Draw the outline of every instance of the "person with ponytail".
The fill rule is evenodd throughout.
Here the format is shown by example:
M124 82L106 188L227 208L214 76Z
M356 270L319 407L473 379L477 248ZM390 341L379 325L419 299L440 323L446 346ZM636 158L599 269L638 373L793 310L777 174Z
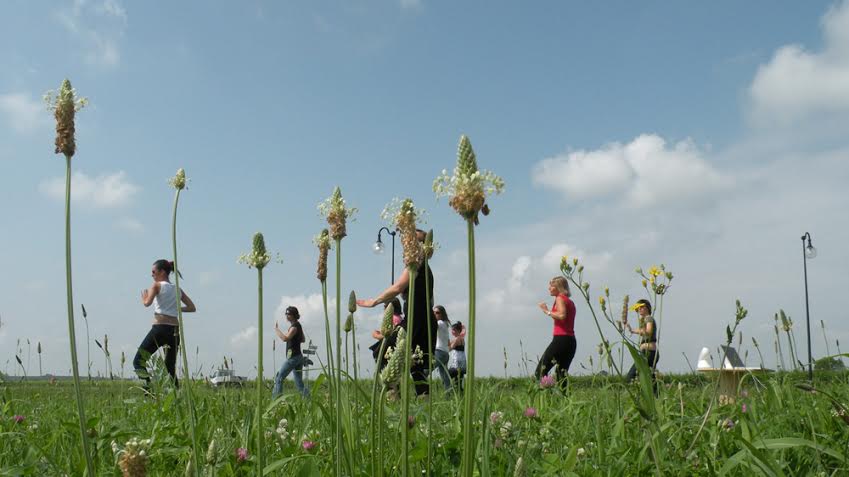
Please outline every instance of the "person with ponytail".
M161 347L166 347L165 360L166 368L175 385L178 385L175 367L179 342L179 327L177 306L182 306L183 313L196 312L196 307L184 290L180 291L182 305L177 301L177 293L175 285L170 282L170 274L174 269L174 262L161 259L153 263L151 273L154 283L147 289L143 290L141 296L142 304L146 307L154 306L153 324L150 330L140 345L133 361L133 365L136 373L145 383L144 387L148 390L150 378L146 365L147 359Z
M547 374L556 363L557 368L555 373L557 380L564 392L567 387L567 373L576 352L576 341L574 327L576 312L575 303L570 299L571 295L566 277L558 276L550 280L548 288L549 294L556 298L550 312L545 302L538 303L540 308L547 316L553 319L553 335L552 340L540 359L535 374L538 382Z

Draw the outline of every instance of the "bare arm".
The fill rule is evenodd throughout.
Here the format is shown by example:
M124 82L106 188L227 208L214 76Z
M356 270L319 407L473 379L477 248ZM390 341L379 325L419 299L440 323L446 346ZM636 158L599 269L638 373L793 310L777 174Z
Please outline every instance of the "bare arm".
M186 305L182 307L181 311L188 313L195 312L196 308L193 302L185 292L181 289L180 291L181 295L181 301Z
M384 338L384 337L380 330L374 330L372 333L372 335L373 339L378 340L380 340Z
M290 327L285 333L280 330L278 323L275 323L275 332L282 340L287 342L291 340L295 335L297 333L297 329L294 327Z
M356 300L359 307L371 308L379 304L389 302L409 287L409 273L406 267L395 283L390 286L379 295L377 297L370 299Z
M547 315L554 319L559 320L565 320L567 313L565 301L561 296L556 296L556 305L557 311L549 311L547 304L543 302L539 303L540 309Z
M141 298L143 306L148 307L153 303L154 299L158 294L160 289L159 283L154 282L149 289L145 289L142 291Z

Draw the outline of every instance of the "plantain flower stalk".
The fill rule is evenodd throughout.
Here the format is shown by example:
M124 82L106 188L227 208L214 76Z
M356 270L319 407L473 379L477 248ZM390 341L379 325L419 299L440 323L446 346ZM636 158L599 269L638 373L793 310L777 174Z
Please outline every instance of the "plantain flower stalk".
M75 114L88 104L88 100L77 95L69 80L65 79L56 93L52 91L45 94L44 99L49 110L53 111L56 122L55 153L65 155L66 165L65 209L65 248L66 270L67 310L72 371L82 447L88 475L95 475L95 469L90 451L86 425L85 411L80 386L74 322L71 253L71 233L70 210L71 186L71 160L76 151L75 134Z
M339 187L335 187L330 197L318 205L319 212L326 218L329 228L330 237L334 240L336 252L336 347L337 351L336 360L336 386L335 399L336 427L335 431L337 448L336 457L336 477L342 477L342 448L343 444L342 437L342 414L339 410L341 409L341 383L342 379L341 368L341 303L341 240L347 235L346 224L348 219L352 219L357 209L348 207Z
M39 376L43 376L42 367L42 358L41 360L42 349L40 341L37 344L37 350L39 362Z
M257 381L256 423L257 443L257 475L262 477L265 462L264 445L264 427L262 421L263 399L264 393L262 381L263 375L263 356L262 352L263 332L263 270L272 259L266 248L263 235L257 232L253 238L253 244L251 252L240 257L238 262L247 264L249 268L256 268L258 276L258 308Z
M451 177L444 171L434 180L433 189L437 196L448 196L451 207L467 222L469 269L469 309L467 347L467 370L464 400L463 433L464 439L461 476L471 477L474 473L475 455L475 436L473 431L475 395L475 312L476 308L475 283L474 227L479 223L479 212L488 215L489 209L486 203L486 196L492 194L501 194L505 185L503 180L491 172L479 170L471 143L467 136L462 135L459 142L456 167Z
M376 438L375 433L376 423L380 421L380 429L382 435L383 422L377 418L378 405L381 415L384 403L382 399L378 399L378 392L382 381L384 393L386 389L386 384L382 377L376 373L374 380L371 406L372 412L370 424L370 441L374 447L372 453L372 466L371 475L380 477L383 473L382 438ZM380 346L378 354L378 364L385 358L385 354L387 350L386 341L390 334L394 332L393 316L395 312L393 303L389 303L384 309L383 317L380 330L383 337Z
M427 272L428 268L428 262L433 256L435 249L433 238L434 234L431 228L426 235L422 249L424 257L424 265L426 285L426 310L432 310L432 302L430 276ZM433 438L433 402L430 398L427 403L428 410L427 429L427 446L426 475L429 477L431 473L433 454L433 448L432 444ZM431 354L428 364L428 377L429 395L433 396L433 380L431 379L434 356ZM432 321L428 316L427 323L427 331L428 343L432 343Z
M175 195L172 218L172 243L175 283L175 288L177 304L177 313L180 341L179 345L183 368L183 390L188 408L193 455L190 462L198 463L200 454L197 433L197 427L190 372L187 357L187 342L182 314L180 281L181 277L178 266L177 241L177 214L180 194L186 187L187 180L185 170L181 167L168 182L175 190ZM195 476L200 477L200 465L194 465Z
M353 359L353 368L354 382L356 383L358 379L357 344L356 339L356 328L354 314L357 310L356 295L354 291L352 290L349 296L348 308L350 324L346 321L346 332L351 332L352 339Z
M328 253L331 248L331 241L328 229L324 229L313 240L319 251L319 255L317 269L317 275L322 287L322 292L323 306L325 317L326 345L326 364L325 375L328 376L332 394L334 388L333 379L333 360L331 336L327 303L327 291L326 286Z
M416 224L417 218L424 213L416 208L413 202L410 198L400 200L396 198L383 210L382 217L391 221L391 225L397 228L401 235L401 241L403 248L403 257L409 276L407 302L407 329L411 331L415 329L414 305L415 301L415 283L418 271L423 262L425 254L422 244L418 238ZM409 428L407 424L409 417L410 383L411 377L409 371L409 367L405 367L404 377L401 383L402 406L401 421L400 425L402 445L401 454L402 476L409 476ZM407 364L411 363L411 340L405 340L405 346L396 346L393 355L403 352L403 363Z

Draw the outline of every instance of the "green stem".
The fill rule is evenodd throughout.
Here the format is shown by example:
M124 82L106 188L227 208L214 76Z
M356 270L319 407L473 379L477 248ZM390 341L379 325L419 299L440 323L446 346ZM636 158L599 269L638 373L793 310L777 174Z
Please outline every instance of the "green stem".
M89 451L89 443L86 428L86 419L79 376L75 333L73 307L72 276L71 251L71 233L70 210L71 186L71 156L66 156L66 183L65 206L65 237L67 304L69 335L72 371L75 395L77 406L82 445L82 449L86 460L87 476L96 476L92 457Z
M336 403L335 394L336 387L334 381L332 344L329 318L327 300L327 287L326 280L321 280L322 292L323 308L325 316L326 348L326 353L327 359L325 367L325 376L327 376L327 382L330 389L330 395L332 400ZM331 440L335 439L335 428ZM332 424L335 425L335 420Z
M473 426L474 403L475 353L475 311L476 307L475 288L475 256L474 233L474 224L472 220L467 220L469 283L469 310L467 344L467 360L468 360L464 400L463 433L464 438L463 455L463 476L472 477L474 473L475 461L475 452Z
M180 344L180 348L183 365L184 379L183 387L187 402L190 420L190 430L192 442L195 476L200 477L200 453L197 439L195 409L193 403L192 386L186 351L187 346L182 315L182 310L180 280L180 276L178 264L176 232L178 206L180 193L180 189L177 189L174 202L172 218L172 239L173 257L175 277L175 285Z
M404 354L404 368L402 372L401 384L402 388L402 405L403 411L401 414L402 419L400 424L402 443L402 455L401 459L402 471L402 476L407 477L409 473L409 402L410 398L411 370L412 366L411 353L414 325L414 314L415 282L417 273L415 268L408 267L409 281L408 288L406 336Z
M383 422L384 406L386 391L385 385L381 390L379 397L378 418L379 425L378 429L377 446L377 453L378 457L377 461L378 467L376 477L383 477L384 473L383 456L383 449L382 445L383 441L383 428L384 430Z
M257 448L257 475L262 477L264 468L264 433L262 417L263 389L263 359L262 351L263 347L262 343L263 337L263 279L262 268L257 268L258 276L258 358L257 368L258 370L257 379L257 393L256 416Z
M341 402L341 383L342 379L341 370L341 278L341 239L335 239L336 265L336 347L337 351L336 356L336 392L335 396L336 400L335 406L336 420L336 477L342 477L342 457L343 453L342 448L344 445L342 437Z
M425 256L424 263L424 271L426 283L425 293L426 291L427 321L428 343L429 350L428 369L428 385L430 398L427 403L428 411L427 449L426 474L429 477L431 474L432 460L433 456L432 439L433 435L432 431L433 413L432 404L433 406L433 391L432 368L435 357L434 355L435 351L431 349L432 337L432 321L431 317L432 309L432 303L430 279L428 261Z
M382 416L382 410L384 403L382 399L378 402L378 394L380 389L379 384L379 364L384 357L386 349L386 336L384 336L380 346L374 374L374 378L371 409L370 436L372 447L372 466L371 475L377 475L376 470L383 459L380 450L379 441L375 441L375 432L378 416ZM382 418L379 422L382 436ZM380 410L378 415L378 408Z

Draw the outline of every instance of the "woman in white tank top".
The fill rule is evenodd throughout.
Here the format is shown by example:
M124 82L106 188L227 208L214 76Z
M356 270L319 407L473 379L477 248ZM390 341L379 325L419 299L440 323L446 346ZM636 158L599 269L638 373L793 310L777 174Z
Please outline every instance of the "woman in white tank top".
M146 360L161 347L167 347L165 359L166 369L177 386L177 380L175 368L176 358L179 342L178 304L176 294L176 287L170 282L169 277L174 267L173 262L162 259L153 263L151 274L154 282L149 288L142 291L142 303L145 307L154 306L153 326L140 345L133 361L133 365L136 373L145 383L145 389L149 388L149 374L146 368ZM196 307L185 291L181 289L182 312L187 313L196 311Z

